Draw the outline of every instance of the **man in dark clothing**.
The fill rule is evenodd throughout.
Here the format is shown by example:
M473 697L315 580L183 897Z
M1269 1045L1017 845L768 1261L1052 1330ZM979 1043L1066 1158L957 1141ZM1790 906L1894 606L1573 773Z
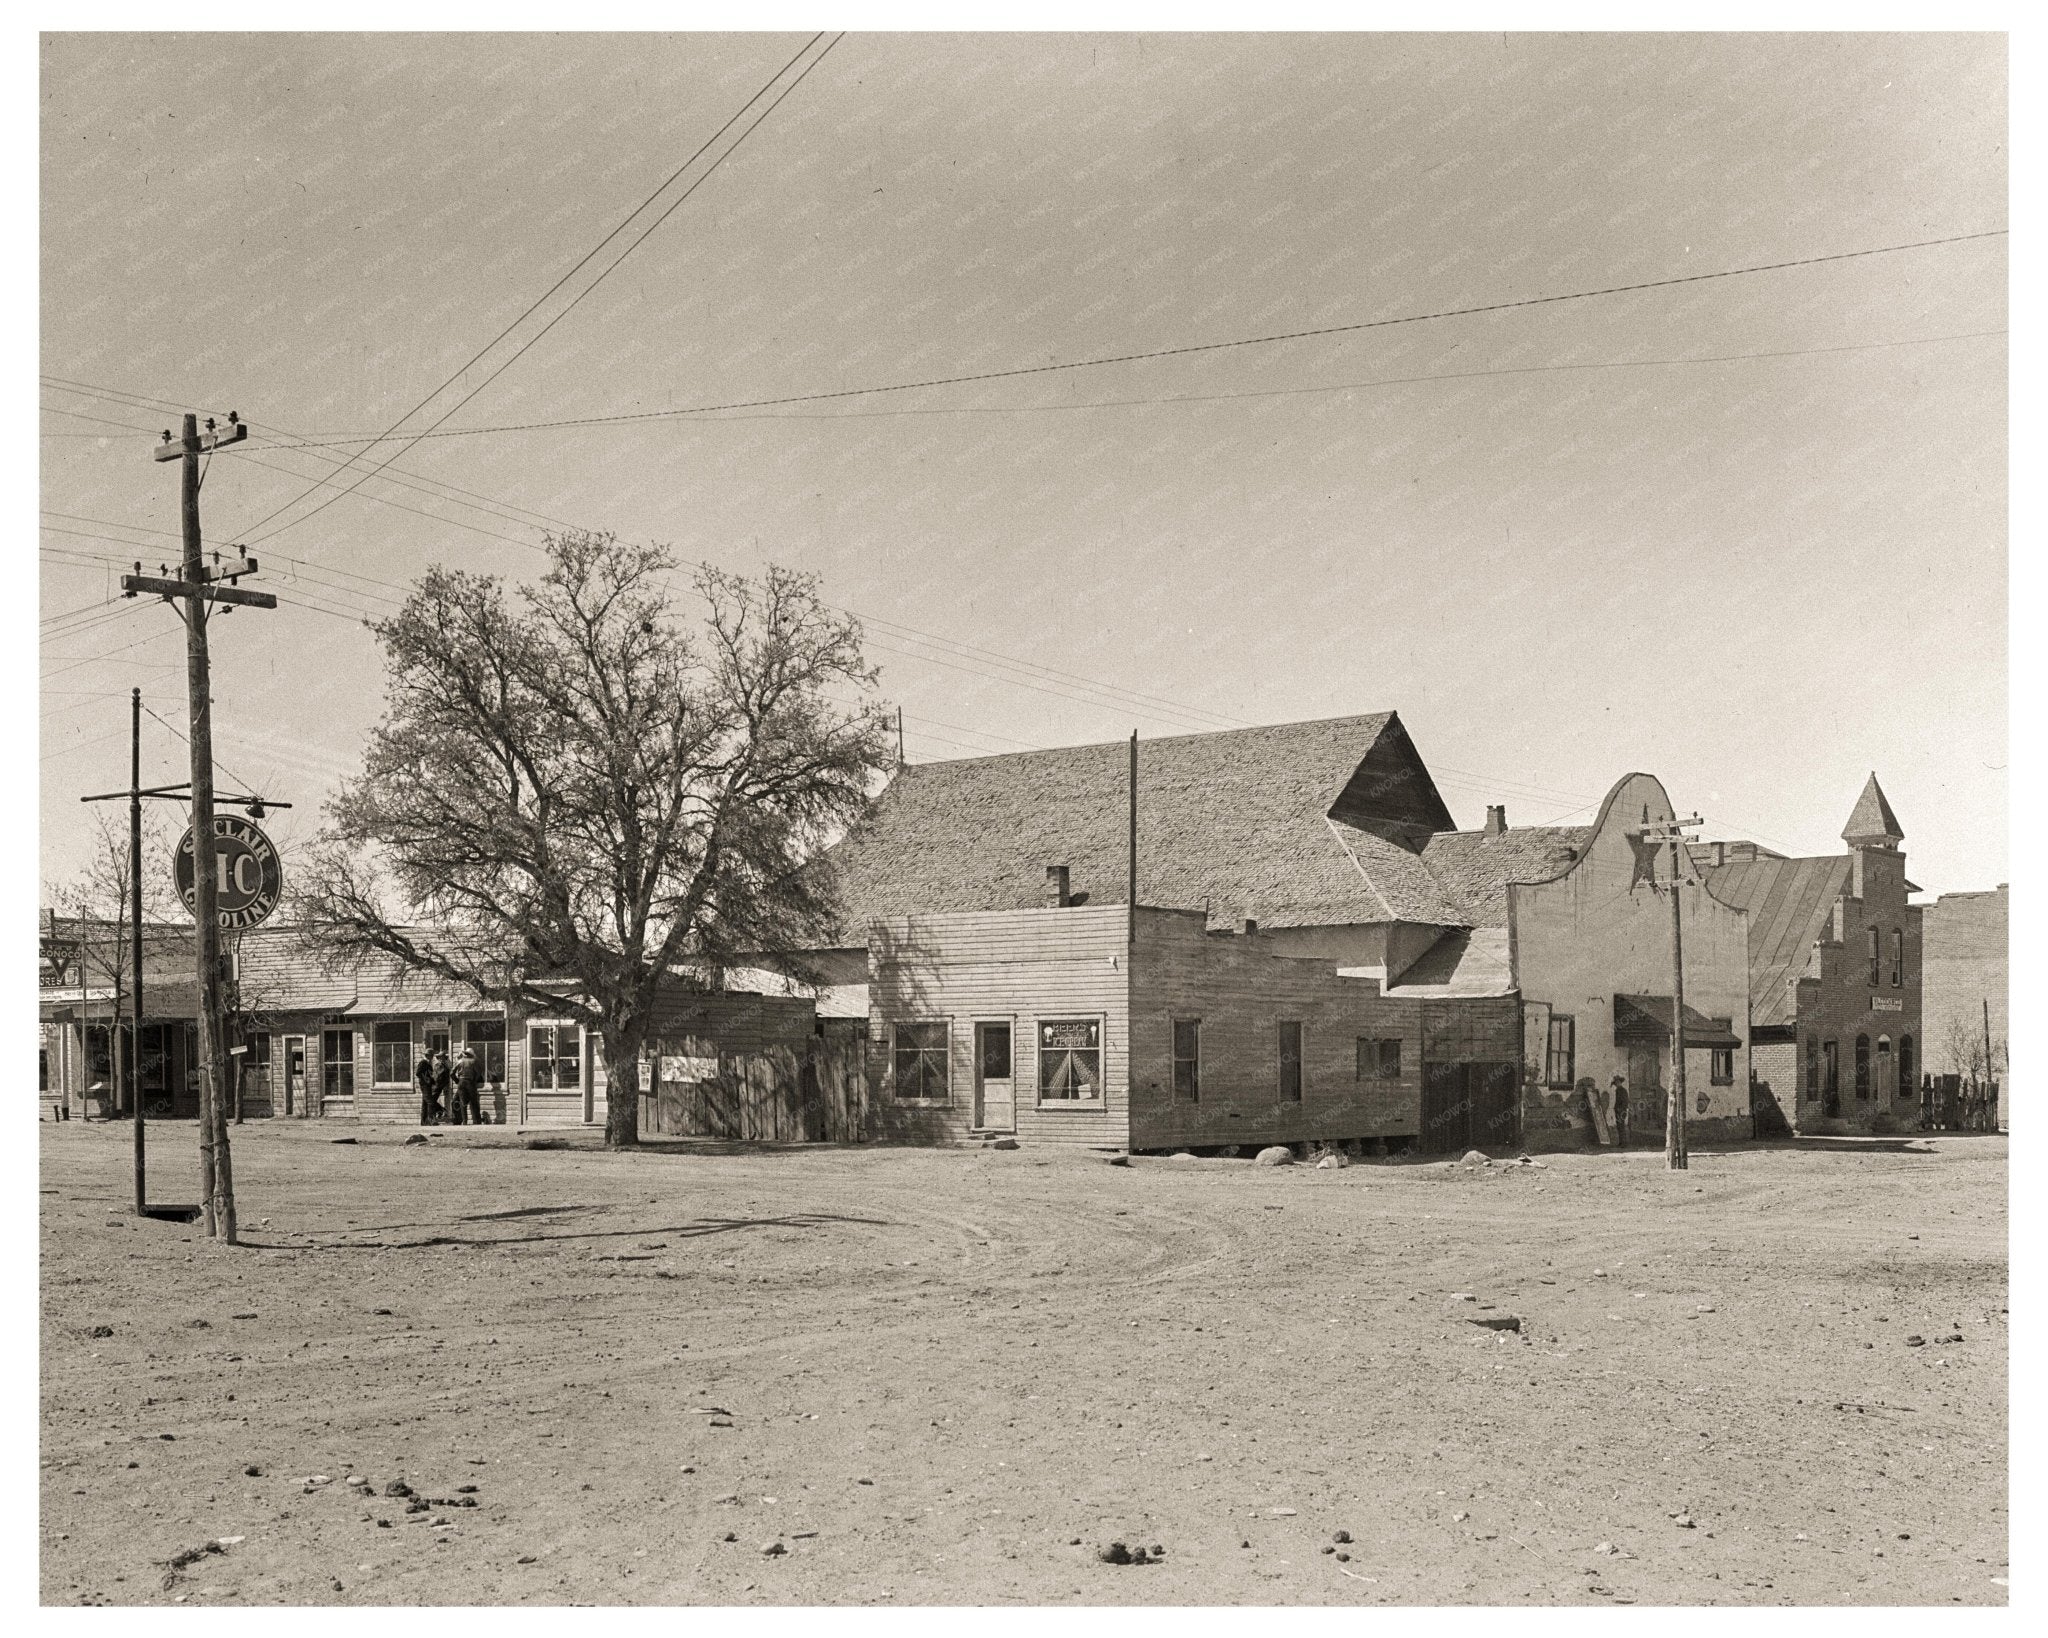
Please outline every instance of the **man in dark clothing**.
M415 1080L420 1092L420 1125L425 1126L439 1123L442 1110L442 1098L436 1084L436 1065L434 1054L423 1054L416 1068Z
M451 1080L450 1066L446 1048L436 1050L433 1057L433 1091L440 1123L446 1123L453 1113L450 1104Z
M481 1071L473 1050L465 1046L453 1071L454 1103L454 1124L482 1124L479 1096Z

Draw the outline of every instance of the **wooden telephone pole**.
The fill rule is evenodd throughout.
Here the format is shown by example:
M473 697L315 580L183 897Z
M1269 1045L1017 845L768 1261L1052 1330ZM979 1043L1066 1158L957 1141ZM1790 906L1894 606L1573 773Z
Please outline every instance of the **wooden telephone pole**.
M207 625L212 604L276 608L274 596L240 589L233 583L259 566L251 558L209 569L203 564L199 508L202 456L246 438L248 429L232 412L223 428L209 418L203 436L193 413L183 416L181 439L174 442L168 430L154 456L157 461L181 460L182 561L179 577L148 578L138 572L122 577L124 594L153 593L178 606L187 630L188 701L195 896L194 908L200 1002L201 1103L200 1136L204 1217L208 1233L235 1244L237 1231L224 1096L225 1070L216 874L214 867L214 802Z
M1690 839L1684 833L1703 824L1700 816L1651 822L1642 831L1644 841L1669 845L1672 873L1668 888L1671 899L1672 947L1672 1084L1667 1094L1666 1149L1667 1169L1689 1169L1686 1129L1687 1087L1684 1036L1684 988L1682 907L1682 887L1689 872L1686 850Z

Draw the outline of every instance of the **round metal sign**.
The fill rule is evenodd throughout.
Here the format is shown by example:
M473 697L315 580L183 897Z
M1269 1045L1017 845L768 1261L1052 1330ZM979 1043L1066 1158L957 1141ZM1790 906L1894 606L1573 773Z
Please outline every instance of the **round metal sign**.
M218 924L222 929L243 929L263 923L277 908L282 892L281 860L273 843L258 825L248 819L215 815L214 878ZM174 878L179 896L189 911L196 911L194 827L188 827L174 855Z

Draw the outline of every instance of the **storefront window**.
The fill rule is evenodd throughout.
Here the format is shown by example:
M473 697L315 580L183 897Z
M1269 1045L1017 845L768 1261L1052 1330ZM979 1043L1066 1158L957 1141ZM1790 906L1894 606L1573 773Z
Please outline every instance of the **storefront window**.
M1102 1096L1101 1063L1101 1027L1098 1020L1045 1020L1039 1024L1039 1085L1042 1102L1096 1100Z
M536 1090L574 1090L582 1086L581 1031L577 1024L560 1023L529 1025L529 1087Z

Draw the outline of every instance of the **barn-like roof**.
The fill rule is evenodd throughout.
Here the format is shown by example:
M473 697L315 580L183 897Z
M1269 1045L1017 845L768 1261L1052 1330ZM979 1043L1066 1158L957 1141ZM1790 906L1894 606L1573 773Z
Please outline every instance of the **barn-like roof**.
M1206 910L1213 926L1247 916L1272 927L1406 920L1451 926L1468 924L1469 912L1435 879L1419 851L1433 834L1451 829L1451 817L1398 717L1392 712L1144 741L1139 745L1139 900L1149 906ZM863 943L866 925L891 915L1033 907L1042 904L1048 866L1067 866L1070 893L1096 905L1127 901L1128 745L1114 743L906 766L883 793L868 820L834 851L842 903L841 937Z
M1751 1020L1754 1027L1794 1023L1796 1000L1789 982L1805 972L1814 942L1821 937L1836 899L1848 890L1851 860L1845 855L1807 858L1762 857L1733 861L1709 871L1707 879L1714 898L1748 912L1749 969L1751 985Z

